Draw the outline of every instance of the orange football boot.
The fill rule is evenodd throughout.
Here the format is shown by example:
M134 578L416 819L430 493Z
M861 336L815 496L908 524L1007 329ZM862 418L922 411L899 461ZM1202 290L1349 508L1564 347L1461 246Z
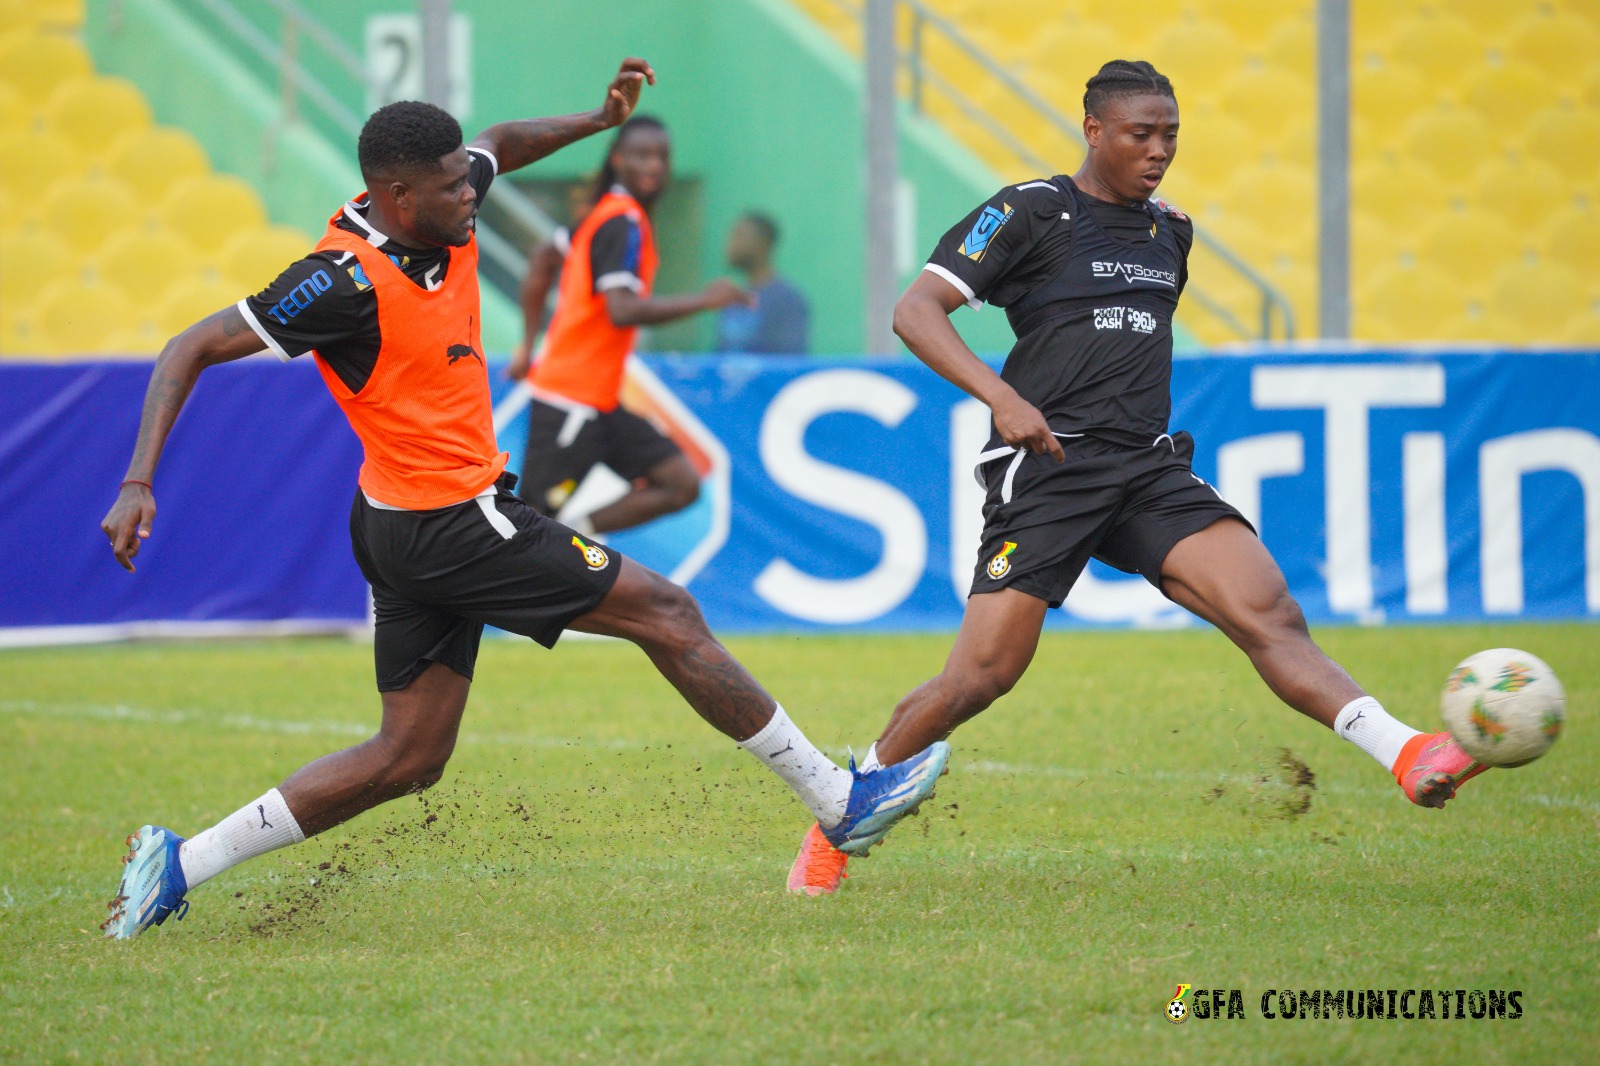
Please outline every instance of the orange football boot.
M835 893L845 876L849 856L829 843L818 824L813 824L806 834L789 873L787 887L789 891L813 896Z
M1487 765L1476 762L1447 731L1433 734L1418 734L1406 743L1394 765L1393 772L1397 782L1410 800L1417 805L1441 809L1462 784L1488 769Z

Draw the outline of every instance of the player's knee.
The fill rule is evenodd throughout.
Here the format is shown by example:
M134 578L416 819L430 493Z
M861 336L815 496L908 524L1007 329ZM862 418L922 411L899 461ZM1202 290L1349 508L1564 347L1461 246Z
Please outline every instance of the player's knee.
M1253 610L1250 614L1247 625L1243 627L1246 639L1256 646L1266 646L1286 640L1297 640L1308 636L1309 631L1302 609L1287 588L1283 587Z
M663 577L655 574L650 592L650 622L654 639L666 643L688 645L710 636L697 602L686 590Z
M998 663L989 663L976 668L966 669L948 677L957 695L956 703L965 718L983 711L1012 690L1020 675Z
M442 777L453 750L453 744L421 745L390 742L380 736L380 764L374 776L374 784L397 794L409 791L422 791L437 783Z

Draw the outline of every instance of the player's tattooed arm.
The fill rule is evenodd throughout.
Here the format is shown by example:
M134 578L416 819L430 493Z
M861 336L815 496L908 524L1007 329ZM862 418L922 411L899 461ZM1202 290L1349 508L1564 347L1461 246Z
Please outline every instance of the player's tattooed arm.
M578 140L621 124L631 115L644 84L655 84L655 72L646 60L631 57L624 60L608 88L604 102L596 110L571 115L504 122L487 128L473 139L472 146L486 150L495 156L498 173L506 173L524 167Z
M101 530L107 535L118 563L131 572L142 540L148 538L156 510L151 484L165 442L202 369L262 351L263 343L234 305L202 319L168 342L157 361L146 393L133 455L115 503L102 521Z

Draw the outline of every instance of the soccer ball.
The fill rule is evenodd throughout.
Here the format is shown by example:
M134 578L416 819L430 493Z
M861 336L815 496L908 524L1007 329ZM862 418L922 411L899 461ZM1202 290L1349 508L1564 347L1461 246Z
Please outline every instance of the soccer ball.
M1563 687L1549 666L1535 656L1517 649L1499 648L1479 652L1460 663L1450 674L1441 693L1441 711L1446 727L1466 752L1479 762L1498 767L1519 767L1543 755L1558 738L1565 720L1565 697Z
M1175 999L1168 1002L1166 1009L1166 1014L1169 1019L1174 1022L1181 1022L1186 1018L1188 1011L1187 1005L1180 1000Z

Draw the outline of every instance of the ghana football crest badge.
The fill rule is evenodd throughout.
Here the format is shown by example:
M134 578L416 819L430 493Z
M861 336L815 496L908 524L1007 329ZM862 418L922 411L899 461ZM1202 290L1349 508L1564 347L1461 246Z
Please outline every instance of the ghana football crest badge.
M1189 1010L1183 999L1192 986L1179 983L1176 994L1164 1007L1164 1016L1170 1023L1179 1024L1187 1020L1189 1014Z
M579 549L583 556L586 565L592 571L598 571L604 569L609 563L609 556L601 547L595 544L587 544L575 534L572 539L572 544Z
M1009 571L1011 567L1010 555L1018 547L1017 543L1007 541L1001 550L988 563L987 572L990 577L997 580L1003 578Z

